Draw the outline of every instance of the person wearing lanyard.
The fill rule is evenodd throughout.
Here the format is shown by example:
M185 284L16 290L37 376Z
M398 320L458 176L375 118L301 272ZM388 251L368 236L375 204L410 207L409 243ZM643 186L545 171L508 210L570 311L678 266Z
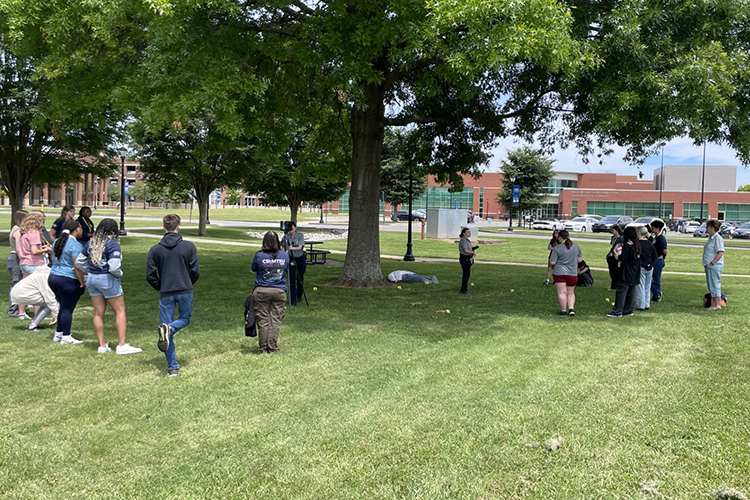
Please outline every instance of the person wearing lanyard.
M297 226L295 222L291 222L291 228L284 236L281 243L283 249L290 254L291 264L295 271L290 271L290 299L292 306L302 299L303 294L303 289L304 275L306 271L306 263L304 247L305 244L304 235L297 231Z
M724 241L719 232L721 224L718 220L709 220L706 225L706 231L709 237L704 247L703 257L702 261L704 266L709 291L711 295L711 306L707 309L712 310L721 309L721 276L724 265Z
M94 232L95 227L93 223L90 218L92 213L91 208L87 206L82 206L79 212L79 216L78 221L81 227L81 235L76 239L82 244L88 242L91 236Z

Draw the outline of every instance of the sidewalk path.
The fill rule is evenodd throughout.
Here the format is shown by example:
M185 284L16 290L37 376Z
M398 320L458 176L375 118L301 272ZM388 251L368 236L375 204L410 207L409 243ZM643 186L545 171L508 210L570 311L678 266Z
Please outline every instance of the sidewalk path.
M200 243L261 248L261 244L255 243L208 239L202 238L187 237L183 236L183 239L196 243ZM546 268L547 266L543 264L522 263L508 262L484 261L478 261L474 264L483 265L497 265L523 267ZM434 262L457 263L457 259L443 258L416 257L414 262ZM127 236L141 237L157 239L161 239L163 235L159 234L140 233L133 231L129 231ZM664 270L662 274L673 275L696 276L705 276L705 273L690 272L668 271ZM403 256L381 254L381 258L386 259L399 261L403 260ZM750 278L750 275L738 274L722 274L722 277L727 277ZM339 250L330 250L331 254L345 256L346 252ZM601 271L609 271L605 268L591 267L592 270Z

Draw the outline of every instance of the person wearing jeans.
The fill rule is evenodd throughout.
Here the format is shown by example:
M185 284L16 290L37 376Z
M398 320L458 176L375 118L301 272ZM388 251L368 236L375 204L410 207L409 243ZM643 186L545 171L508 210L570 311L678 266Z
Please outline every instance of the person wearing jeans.
M639 283L636 289L636 306L639 311L649 310L651 301L650 287L652 282L653 272L653 267L656 263L657 257L655 248L651 242L647 239L649 232L645 225L637 228L639 239L641 246L641 266Z
M661 289L661 280L662 272L665 266L665 261L668 251L666 238L663 233L664 226L664 222L659 219L655 219L651 224L651 232L657 236L654 241L654 245L657 255L657 259L653 269L653 277L651 286L652 300L656 302L662 302L664 294Z
M160 292L159 307L161 323L157 331L158 335L157 346L159 350L165 353L168 377L177 376L180 367L177 361L174 340L174 334L189 324L193 309L193 286L199 278L200 272L197 250L193 243L183 240L179 233L181 218L175 214L169 214L163 217L163 227L166 232L161 241L149 250L146 268L146 280L156 290ZM174 319L175 312L178 312L178 318Z

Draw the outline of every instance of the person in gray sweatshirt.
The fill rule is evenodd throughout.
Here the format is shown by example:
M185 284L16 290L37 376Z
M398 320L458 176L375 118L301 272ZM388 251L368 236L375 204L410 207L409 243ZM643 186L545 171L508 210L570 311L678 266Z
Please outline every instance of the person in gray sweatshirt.
M150 249L147 260L146 277L149 284L160 293L159 305L160 319L157 347L165 354L168 366L167 371L169 376L176 376L179 370L174 343L174 334L189 324L193 308L193 286L199 278L200 272L197 250L194 244L185 240L178 234L181 220L177 214L167 214L162 221L166 233L161 241ZM173 319L177 310L178 318Z

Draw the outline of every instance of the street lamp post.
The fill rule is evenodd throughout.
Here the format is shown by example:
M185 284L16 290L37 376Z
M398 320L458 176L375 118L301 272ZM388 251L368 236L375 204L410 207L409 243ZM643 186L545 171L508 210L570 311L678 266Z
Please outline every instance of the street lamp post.
M94 197L94 210L98 209L97 208L97 204L99 196L99 189L98 187L99 183L99 179L97 176L94 180L94 192L95 190Z
M321 202L320 207L320 217L319 224L323 224L324 222L324 216L323 218L324 213L323 202Z
M125 147L119 149L121 161L121 189L120 212L120 221L119 236L126 236L125 223L124 217L125 217L125 168L126 170L125 162L127 151Z
M513 233L513 196L514 186L516 178L514 175L510 175L507 180L510 182L511 192L511 200L509 220L509 224L508 231Z
M412 194L413 186L413 182L412 167L410 163L409 178L409 185L408 218L407 216L408 226L407 249L403 259L405 261L414 261L415 258L412 252L412 208L413 198Z
M660 190L659 203L659 218L663 220L662 213L662 198L664 182L664 149L666 145L665 141L660 143L661 149L661 158L660 179L659 186Z
M704 142L703 154L702 173L701 191L700 212L700 222L702 223L704 222L703 217L704 192L705 182L705 176L706 154L706 142Z

